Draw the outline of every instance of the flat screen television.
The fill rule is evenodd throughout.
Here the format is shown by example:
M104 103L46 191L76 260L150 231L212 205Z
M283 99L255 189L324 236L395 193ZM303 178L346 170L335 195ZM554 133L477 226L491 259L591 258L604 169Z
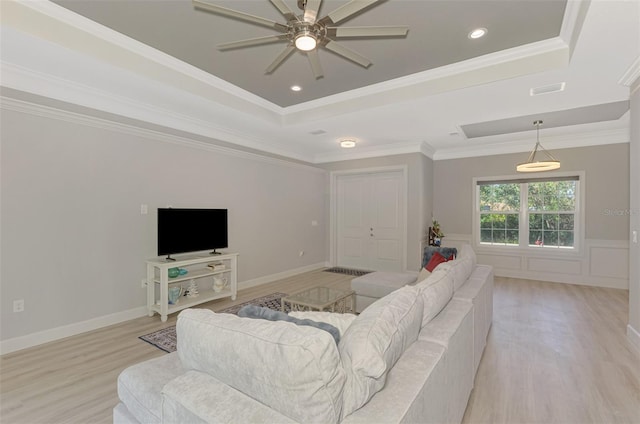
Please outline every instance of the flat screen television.
M167 255L167 259L172 259L169 255L207 250L212 250L211 254L217 254L216 249L228 247L227 209L195 209L173 208L158 208L158 256Z

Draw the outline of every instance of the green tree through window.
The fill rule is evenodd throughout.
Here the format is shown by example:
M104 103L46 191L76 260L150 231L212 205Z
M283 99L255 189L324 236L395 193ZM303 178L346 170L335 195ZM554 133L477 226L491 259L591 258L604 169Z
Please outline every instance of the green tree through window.
M481 243L504 245L517 245L519 238L520 184L491 184L480 186L480 237Z
M527 246L535 248L553 247L558 248L575 248L576 219L577 215L578 177L563 177L559 179L499 181L478 182L479 242L488 245L511 246Z

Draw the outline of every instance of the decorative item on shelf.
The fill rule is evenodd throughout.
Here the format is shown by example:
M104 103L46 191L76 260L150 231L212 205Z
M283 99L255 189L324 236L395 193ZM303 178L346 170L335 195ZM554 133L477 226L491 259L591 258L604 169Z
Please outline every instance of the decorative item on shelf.
M214 262L216 263L211 263L207 265L207 267L215 271L222 270L226 269L226 266L224 262Z
M171 268L168 270L168 274L169 278L175 278L179 276L183 276L187 274L188 270L183 268L173 267L175 268Z
M184 295L190 298L198 297L199 293L198 291L198 287L196 281L193 279L191 279L187 288Z
M175 278L179 276L180 274L179 268L175 267L173 268L169 268L168 270L168 274L169 278Z
M432 222L432 226L428 230L428 246L434 246L438 247L441 245L442 239L446 236L442 233L439 222L433 218Z
M169 304L174 305L178 303L183 291L182 287L169 287L168 294L168 302Z
M213 285L212 287L213 291L217 293L220 292L227 287L228 283L228 282L227 278L222 276L223 275L214 275L213 278Z

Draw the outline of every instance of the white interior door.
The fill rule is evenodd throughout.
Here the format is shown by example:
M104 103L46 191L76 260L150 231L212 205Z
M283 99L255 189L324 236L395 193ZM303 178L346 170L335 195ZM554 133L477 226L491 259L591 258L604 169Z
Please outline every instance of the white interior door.
M402 171L388 171L384 172L341 175L336 180L336 256L338 266L370 270L391 271L402 271L404 262L405 230L405 181Z

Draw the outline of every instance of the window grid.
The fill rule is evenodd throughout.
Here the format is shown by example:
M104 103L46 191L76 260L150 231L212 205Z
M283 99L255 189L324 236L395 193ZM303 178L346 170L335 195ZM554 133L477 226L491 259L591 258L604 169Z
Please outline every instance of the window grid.
M479 231L479 244L486 245L516 247L576 249L576 228L578 216L577 199L579 181L551 181L540 182L530 181L529 182L485 184L478 187ZM514 186L518 186L519 207L515 207L515 199L504 199L500 197L516 194Z

